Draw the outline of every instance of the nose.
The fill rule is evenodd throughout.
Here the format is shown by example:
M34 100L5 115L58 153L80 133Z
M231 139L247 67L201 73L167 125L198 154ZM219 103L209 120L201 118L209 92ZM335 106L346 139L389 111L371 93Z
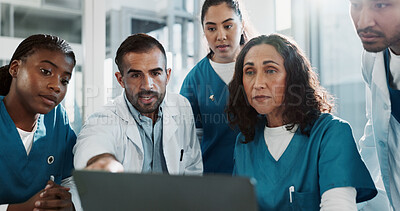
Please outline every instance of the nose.
M147 90L152 90L154 86L154 81L152 77L148 75L145 75L143 80L142 81L142 89Z
M357 28L360 29L364 29L369 27L373 27L375 24L374 15L373 11L371 11L369 7L365 6L360 10L360 11L358 15Z
M217 40L220 41L228 39L226 37L226 32L223 30L218 30L218 32L217 37L218 35Z
M51 78L48 84L48 88L52 90L57 93L60 93L61 89L61 82L59 77L54 76L54 77Z
M265 84L265 78L261 76L263 75L259 74L256 74L254 83L254 87L256 90L260 90L265 88L266 87Z

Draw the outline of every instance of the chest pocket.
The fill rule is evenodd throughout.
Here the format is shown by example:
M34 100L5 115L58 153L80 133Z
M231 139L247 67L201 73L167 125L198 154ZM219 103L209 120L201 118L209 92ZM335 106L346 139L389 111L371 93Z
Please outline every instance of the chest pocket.
M299 211L316 211L320 210L320 206L319 208L320 202L320 197L318 192L294 192L293 195L293 203L291 204L292 210Z

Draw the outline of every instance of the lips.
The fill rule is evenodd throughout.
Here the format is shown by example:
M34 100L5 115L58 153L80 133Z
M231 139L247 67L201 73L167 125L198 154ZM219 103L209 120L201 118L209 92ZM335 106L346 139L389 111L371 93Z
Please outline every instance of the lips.
M144 104L151 104L155 99L155 95L139 95L139 100Z
M381 36L377 34L371 33L359 33L359 36L363 42L373 42L380 38Z
M40 96L45 104L50 105L48 106L53 106L57 104L57 97L54 95L40 95Z
M217 48L218 49L221 51L223 51L228 50L226 49L230 46L228 45L218 45L216 46Z
M267 100L271 98L270 96L262 95L257 95L253 97L253 99L259 102L261 102Z

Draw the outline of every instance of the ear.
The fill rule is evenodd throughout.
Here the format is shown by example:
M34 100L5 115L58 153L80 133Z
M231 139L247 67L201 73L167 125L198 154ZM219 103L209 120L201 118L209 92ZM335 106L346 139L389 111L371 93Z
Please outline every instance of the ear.
M126 88L125 87L123 80L123 76L119 71L115 73L115 76L118 82L121 86L122 88Z
M22 61L20 60L13 60L10 65L9 68L9 72L12 77L12 78L16 78L20 67L21 67Z
M167 83L165 84L168 84L171 74L171 68L169 68L166 70L167 78Z

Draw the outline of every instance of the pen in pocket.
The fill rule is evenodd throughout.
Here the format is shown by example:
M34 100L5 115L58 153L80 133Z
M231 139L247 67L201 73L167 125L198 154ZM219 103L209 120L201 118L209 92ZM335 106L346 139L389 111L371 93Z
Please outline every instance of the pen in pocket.
M291 204L293 201L293 197L292 199L293 196L292 195L294 192L295 191L294 186L290 186L289 189L289 200Z
M184 150L182 149L181 148L180 161L182 161L183 157Z

